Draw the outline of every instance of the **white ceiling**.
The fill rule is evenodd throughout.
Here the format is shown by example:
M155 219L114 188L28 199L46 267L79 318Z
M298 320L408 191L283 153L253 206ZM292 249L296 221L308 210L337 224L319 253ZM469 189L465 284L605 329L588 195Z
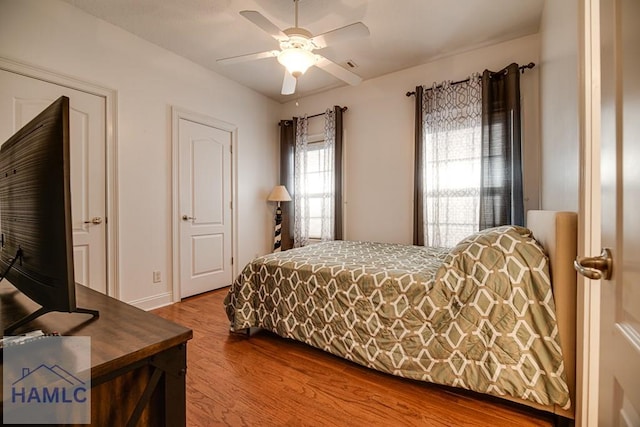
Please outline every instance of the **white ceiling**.
M315 35L359 21L368 26L371 37L348 41L328 47L317 52L348 69L347 60L358 65L353 71L365 80L428 62L437 58L531 34L537 33L544 0L299 0L299 25ZM282 30L294 26L294 0L64 0L90 14L109 22L280 102L344 85L346 84L314 66L298 79L296 94L287 96L280 95L284 68L273 58L229 65L216 64L216 59L279 48L276 41L238 13L242 10L257 10Z

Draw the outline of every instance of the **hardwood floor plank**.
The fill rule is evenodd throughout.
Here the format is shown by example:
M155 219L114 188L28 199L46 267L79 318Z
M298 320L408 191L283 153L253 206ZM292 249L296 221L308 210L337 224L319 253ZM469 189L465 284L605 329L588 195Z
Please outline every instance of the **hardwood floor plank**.
M303 344L279 337L266 331L259 331L250 336L230 333L222 303L228 289L222 289L187 299L179 303L158 309L154 313L193 329L193 338L188 344L187 399L187 421L189 426L320 426L325 425L344 426L467 426L471 427L522 426L553 426L554 416L510 403L468 392L400 378L366 368Z

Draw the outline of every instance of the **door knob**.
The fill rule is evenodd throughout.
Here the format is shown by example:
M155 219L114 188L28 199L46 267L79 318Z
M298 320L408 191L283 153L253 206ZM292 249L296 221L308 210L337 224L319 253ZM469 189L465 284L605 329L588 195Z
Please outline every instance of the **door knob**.
M613 265L612 255L610 249L604 248L599 256L593 257L577 257L574 261L574 268L582 275L593 280L598 280L602 279L609 280L612 274L612 263Z
M100 217L94 217L90 220L84 221L84 224L93 224L97 225L102 223L102 218Z
M182 217L183 220L186 221L190 220L194 220L197 218L189 216L185 214Z

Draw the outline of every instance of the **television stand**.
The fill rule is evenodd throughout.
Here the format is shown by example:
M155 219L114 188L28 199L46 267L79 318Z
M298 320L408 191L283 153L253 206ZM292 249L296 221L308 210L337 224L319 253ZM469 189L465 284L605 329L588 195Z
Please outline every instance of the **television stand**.
M101 315L88 322L81 316L71 316L66 313L53 312L32 321L31 328L49 332L57 332L62 336L87 336L91 338L91 425L96 426L180 427L186 425L186 373L187 341L193 337L190 329L112 298L80 285L76 285L76 296L78 305L98 309ZM37 310L39 306L6 282L0 284L0 327L4 328L26 314ZM8 398L0 394L0 400ZM3 367L0 363L0 376Z
M15 322L8 326L4 330L4 336L8 336L13 335L16 330L22 326L43 315L52 312L57 311L44 307L40 308L29 315ZM92 319L98 317L99 317L99 312L96 310L82 308L78 308L68 313L75 313L88 314L92 315Z

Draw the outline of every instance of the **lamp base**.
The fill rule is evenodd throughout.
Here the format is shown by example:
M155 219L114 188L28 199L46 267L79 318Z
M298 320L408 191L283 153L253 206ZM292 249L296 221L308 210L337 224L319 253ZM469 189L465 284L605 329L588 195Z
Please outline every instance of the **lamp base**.
M273 252L281 252L281 234L282 212L279 201L276 211L275 220L274 247Z

